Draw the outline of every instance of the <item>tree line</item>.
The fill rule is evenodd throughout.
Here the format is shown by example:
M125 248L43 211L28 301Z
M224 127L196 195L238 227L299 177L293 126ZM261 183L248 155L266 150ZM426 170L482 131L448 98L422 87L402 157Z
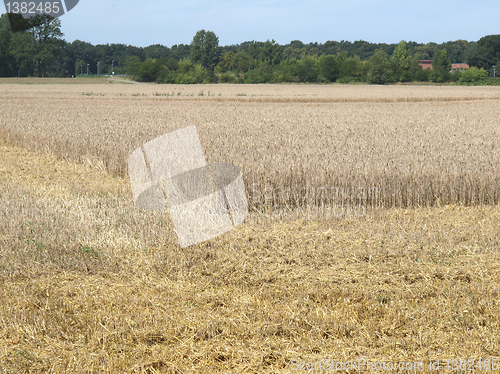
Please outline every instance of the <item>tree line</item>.
M461 40L439 44L435 43L422 44L403 41L397 44L337 41L305 44L297 40L281 46L273 40L263 42L251 41L229 46L220 46L218 37L211 31L199 30L190 43L168 47L156 44L144 48L121 44L94 45L79 40L69 43L64 40L59 19L50 19L24 31L13 33L5 13L0 18L0 76L6 77L13 76L67 77L91 74L127 74L139 81L163 83L208 83L213 82L234 83L327 82L366 82L376 84L388 84L398 82L425 81L438 82L454 81L465 82L487 81L487 77L493 77L493 66L500 66L500 35L485 36L475 43ZM473 68L464 72L450 72L452 63L466 62ZM423 70L418 63L423 59L432 60L433 70Z

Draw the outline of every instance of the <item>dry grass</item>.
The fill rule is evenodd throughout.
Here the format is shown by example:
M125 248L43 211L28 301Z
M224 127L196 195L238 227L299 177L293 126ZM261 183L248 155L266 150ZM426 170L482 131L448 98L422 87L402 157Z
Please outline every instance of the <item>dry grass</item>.
M364 357L372 361L426 361L431 359L492 358L500 351L500 285L500 204L461 206L434 200L434 207L371 209L368 201L356 197L365 211L341 210L340 217L327 217L324 205L298 201L299 209L280 209L280 200L253 202L254 211L268 207L275 215L252 213L243 225L211 241L181 250L167 217L159 212L142 212L134 206L123 166L129 151L157 134L196 123L208 161L229 161L242 167L250 194L253 181L303 186L313 182L351 187L356 171L372 177L385 156L390 165L381 183L406 172L404 164L425 172L432 182L439 174L442 186L451 186L453 172L476 173L478 183L494 176L498 149L494 141L498 98L458 101L382 102L387 89L382 87L378 102L286 103L234 101L228 92L226 101L204 97L177 99L170 97L100 97L83 95L77 100L71 95L86 88L75 86L65 94L57 94L67 86L1 86L0 138L38 151L0 144L0 366L4 373L37 372L132 372L136 373L213 372L294 372L290 360L315 361L327 358L343 361ZM266 86L273 90L306 92L302 86ZM122 85L123 94L141 92L150 88ZM52 93L52 100L40 100L41 92ZM266 88L251 86L263 96ZM374 88L365 85L369 96ZM470 91L459 91L465 98Z
M0 291L0 365L5 372L239 372L290 372L292 359L314 361L328 358L345 361L362 357L372 360L399 361L488 357L498 354L500 321L498 312L499 284L500 206L375 210L360 218L329 220L284 219L279 221L252 213L246 223L215 240L181 250L163 214L140 212L133 206L126 181L81 165L61 161L50 155L33 155L22 149L1 146L0 259L2 287Z

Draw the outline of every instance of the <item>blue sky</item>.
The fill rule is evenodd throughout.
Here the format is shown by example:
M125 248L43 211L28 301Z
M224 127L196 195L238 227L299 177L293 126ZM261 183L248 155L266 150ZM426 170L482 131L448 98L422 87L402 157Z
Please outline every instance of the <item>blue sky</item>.
M79 39L93 44L120 43L143 47L153 44L162 44L170 47L175 44L189 44L197 31L202 29L214 31L219 38L219 45L239 44L245 41L274 39L280 44L286 44L293 40L300 40L305 43L314 42L323 43L328 40L339 40L395 43L404 40L422 43L434 42L439 43L460 39L476 41L484 35L500 34L500 23L497 18L500 13L500 0L492 0L474 2L462 0L439 1L433 0L406 1L402 0L332 0L266 0L220 0L212 1L190 0L144 0L140 1L122 0L81 0L73 10L61 17L62 29L65 39L70 42Z

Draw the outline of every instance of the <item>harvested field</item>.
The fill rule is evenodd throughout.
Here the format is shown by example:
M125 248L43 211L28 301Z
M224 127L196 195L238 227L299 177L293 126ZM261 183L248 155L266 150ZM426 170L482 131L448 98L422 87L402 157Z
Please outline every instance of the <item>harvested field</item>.
M498 202L498 138L499 90L486 87L257 86L55 85L29 85L1 84L0 95L0 368L5 372L71 372L192 373L232 372L255 373L300 372L293 363L366 359L372 362L424 363L424 372L431 372L429 360L489 359L490 369L500 350L500 271L500 206ZM196 123L208 162L232 162L242 168L252 209L245 223L215 239L181 250L167 214L141 211L133 203L125 165L128 152L163 133ZM310 191L333 186L336 194L287 196L286 191ZM182 95L164 96L155 94L181 91ZM203 90L204 97L186 94ZM207 97L207 90L223 94ZM281 98L301 98L280 103Z

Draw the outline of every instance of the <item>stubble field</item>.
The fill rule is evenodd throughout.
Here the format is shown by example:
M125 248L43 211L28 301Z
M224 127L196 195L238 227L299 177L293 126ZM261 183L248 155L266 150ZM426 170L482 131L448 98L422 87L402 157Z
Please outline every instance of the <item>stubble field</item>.
M6 372L293 372L297 362L367 358L372 361L415 362L442 359L494 358L500 347L499 281L500 205L500 90L494 87L289 85L207 85L185 86L131 85L103 80L98 84L24 84L2 79L0 86L0 283L0 367ZM195 124L208 162L232 162L242 169L251 213L245 222L224 236L181 250L167 214L141 211L134 206L127 177L127 159L130 152L145 142L170 131Z

